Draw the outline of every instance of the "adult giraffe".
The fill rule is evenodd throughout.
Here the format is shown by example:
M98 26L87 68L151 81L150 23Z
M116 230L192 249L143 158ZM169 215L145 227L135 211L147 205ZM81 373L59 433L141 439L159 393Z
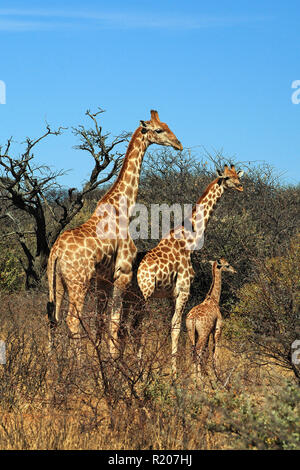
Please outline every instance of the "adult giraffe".
M48 262L49 301L47 307L48 316L50 321L50 341L53 331L59 320L60 309L65 290L68 290L69 306L66 321L70 331L72 339L76 339L78 346L80 335L80 318L86 294L89 288L91 279L96 276L99 284L106 290L112 283L110 330L110 351L113 357L118 356L118 344L117 340L122 304L122 297L132 278L132 265L137 253L136 247L129 233L128 225L130 210L134 205L136 200L142 161L147 148L152 144L171 146L177 150L182 150L183 146L166 124L160 121L157 111L151 110L151 121L140 121L140 125L133 134L129 144L119 176L113 185L98 203L96 209L90 218L83 224L76 228L64 232L53 245Z
M202 242L205 229L216 204L226 189L231 188L243 192L243 187L239 179L244 171L237 171L232 164L230 169L226 164L223 171L218 171L218 177L211 182L197 202L190 215L186 220L184 226L178 226L159 242L157 246L148 252L142 260L137 271L137 279L139 287L146 301L151 297L162 297L171 298L175 304L175 311L172 318L171 330L172 352L172 372L174 379L176 376L176 359L182 314L190 293L190 286L195 274L191 262L191 254L193 250L198 248Z

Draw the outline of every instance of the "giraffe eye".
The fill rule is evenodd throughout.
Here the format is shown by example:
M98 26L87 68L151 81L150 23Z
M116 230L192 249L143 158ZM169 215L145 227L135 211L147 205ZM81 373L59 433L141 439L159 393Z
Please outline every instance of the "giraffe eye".
M163 129L156 129L155 132L159 134L160 133L164 132Z

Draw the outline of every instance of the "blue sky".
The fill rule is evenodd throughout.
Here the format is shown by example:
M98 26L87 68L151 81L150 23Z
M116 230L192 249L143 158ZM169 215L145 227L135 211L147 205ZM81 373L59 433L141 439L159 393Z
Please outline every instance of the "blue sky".
M287 183L296 184L300 178L300 141L299 137L300 105L292 104L292 82L300 79L300 5L298 1L241 0L195 1L162 0L142 1L92 1L45 2L29 0L25 2L0 1L0 35L1 55L0 78L6 85L6 105L0 105L0 143L12 135L18 143L28 136L37 136L43 131L45 120L53 127L62 126L69 127L88 122L83 114L88 109L95 110L99 105L107 111L103 116L103 127L115 135L124 130L134 131L141 119L148 119L150 108L158 109L161 120L168 123L185 147L192 148L195 155L202 156L204 147L209 151L223 149L224 155L233 155L240 161L265 161L275 166ZM77 142L69 129L63 136L50 138L38 148L37 158L55 169L71 170L60 182L67 186L79 186L87 176L91 165L87 155L71 147Z

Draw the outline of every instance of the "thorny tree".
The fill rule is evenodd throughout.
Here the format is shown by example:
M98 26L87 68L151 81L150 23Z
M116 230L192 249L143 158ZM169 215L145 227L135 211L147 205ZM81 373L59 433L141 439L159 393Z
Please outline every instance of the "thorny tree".
M72 129L73 134L79 138L79 144L74 148L86 151L93 158L93 167L89 177L81 190L70 188L67 192L60 189L57 180L64 172L52 172L48 166L35 164L33 152L41 141L52 135L57 136L61 134L64 129L52 130L48 124L43 135L35 139L27 137L24 143L25 148L19 157L12 156L12 150L13 138L8 139L6 145L0 147L0 218L6 221L1 239L14 236L22 248L24 256L19 260L25 272L26 279L25 284L26 289L34 288L38 286L46 270L48 257L52 246L59 235L82 208L86 196L116 175L120 168L124 154L118 151L120 144L128 141L131 134L124 132L113 138L109 139L110 134L103 131L98 118L104 111L100 109L94 114L87 110L86 115L92 120L92 128L87 129L82 125Z

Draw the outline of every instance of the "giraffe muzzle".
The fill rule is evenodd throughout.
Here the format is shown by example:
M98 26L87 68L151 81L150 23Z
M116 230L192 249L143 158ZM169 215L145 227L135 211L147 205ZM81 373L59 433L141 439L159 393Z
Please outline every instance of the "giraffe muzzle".
M178 150L182 151L183 149L183 147L180 141L176 140L178 141L174 144L173 143L173 148L176 150Z

